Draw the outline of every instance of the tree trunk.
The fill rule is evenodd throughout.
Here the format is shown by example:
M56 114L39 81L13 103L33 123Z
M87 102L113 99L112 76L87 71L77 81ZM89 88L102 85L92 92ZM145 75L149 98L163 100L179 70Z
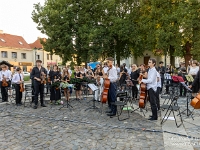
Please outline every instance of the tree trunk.
M170 60L171 66L175 67L175 59L174 54L175 50L173 46L170 45L169 54L170 52Z
M185 62L185 63L186 68L189 64L189 60L190 61L192 56L191 51L191 43L190 45L189 40L185 45L185 52L186 52L184 56Z

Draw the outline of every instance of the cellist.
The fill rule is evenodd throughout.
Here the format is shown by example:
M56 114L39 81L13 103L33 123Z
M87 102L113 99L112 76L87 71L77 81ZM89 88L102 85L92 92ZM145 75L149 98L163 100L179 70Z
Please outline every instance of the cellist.
M114 105L110 104L116 101L116 95L117 87L116 82L118 78L117 74L117 70L114 66L113 63L114 59L111 57L110 57L106 59L108 68L107 73L106 77L107 75L107 77L110 81L110 85L108 93L108 103L110 110L106 112L109 113L106 115L111 116L116 116L116 113L117 109L116 105Z
M22 84L24 82L23 75L21 72L21 68L19 66L16 70L16 72L13 76L12 79L12 83L16 84L15 85L16 100L16 105L18 106L22 105L22 101L21 103L22 97L22 92L20 90L21 86L20 88L20 84Z
M154 58L150 58L148 62L149 69L148 74L148 75L147 79L142 79L140 82L147 84L147 88L149 97L150 105L151 105L152 115L148 120L157 120L158 116L157 115L157 106L156 102L157 96L156 98L157 84L157 70L155 69L156 61Z

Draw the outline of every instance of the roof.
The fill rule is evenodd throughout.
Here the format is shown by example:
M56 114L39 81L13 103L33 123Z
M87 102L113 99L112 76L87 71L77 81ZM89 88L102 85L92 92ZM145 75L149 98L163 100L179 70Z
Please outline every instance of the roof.
M41 44L40 39L43 39L41 40L46 41L46 39L44 38L39 38L33 43L29 44L29 45L32 49L35 48L39 49L43 49L43 45Z
M27 49L31 49L27 42L25 41L23 37L15 35L8 34L4 33L3 33L1 34L0 35L0 47L7 47L18 48Z

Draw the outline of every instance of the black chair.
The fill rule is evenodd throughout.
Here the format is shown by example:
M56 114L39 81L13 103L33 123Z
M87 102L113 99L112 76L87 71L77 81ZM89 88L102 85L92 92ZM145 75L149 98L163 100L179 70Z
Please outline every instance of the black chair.
M26 107L25 102L26 104L26 100L29 100L26 98L29 98L30 107L32 103L32 98L35 96L31 93L34 93L34 91L31 84L27 84L26 86L25 84L25 96L24 103L24 107Z
M169 117L172 112L175 122L176 126L179 127L183 124L182 115L181 117L180 108L178 105L177 101L179 97L178 96L174 96L169 105L162 105L161 108L166 109L167 109L167 110L164 116L163 117L162 121L161 122L162 125ZM178 111L179 115L178 116L180 117L181 123L178 125L175 113L176 112Z
M122 121L130 118L128 106L128 103L131 99L131 97L127 96L127 92L122 91L118 91L116 97L116 98L119 97L120 99L120 101L117 101L113 103L110 104L113 105L117 106L117 113L116 111L118 119L120 121ZM124 109L125 107L126 106L128 114L128 117L123 119L120 119L120 117L123 111L123 107ZM120 110L119 108L120 111L118 111L118 107L120 107Z

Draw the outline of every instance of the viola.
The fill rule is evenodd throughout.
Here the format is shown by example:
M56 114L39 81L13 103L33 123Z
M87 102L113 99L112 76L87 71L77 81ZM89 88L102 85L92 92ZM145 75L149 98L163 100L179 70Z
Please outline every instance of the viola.
M139 108L145 108L146 102L147 93L146 92L146 84L142 83L140 85L140 91L139 104ZM143 75L142 73L139 77L139 81L141 81L143 79Z
M3 74L2 85L3 87L7 87L8 85L8 83L4 77L5 77Z
M196 97L193 99L192 100L190 104L194 109L200 109L200 93L198 93Z

